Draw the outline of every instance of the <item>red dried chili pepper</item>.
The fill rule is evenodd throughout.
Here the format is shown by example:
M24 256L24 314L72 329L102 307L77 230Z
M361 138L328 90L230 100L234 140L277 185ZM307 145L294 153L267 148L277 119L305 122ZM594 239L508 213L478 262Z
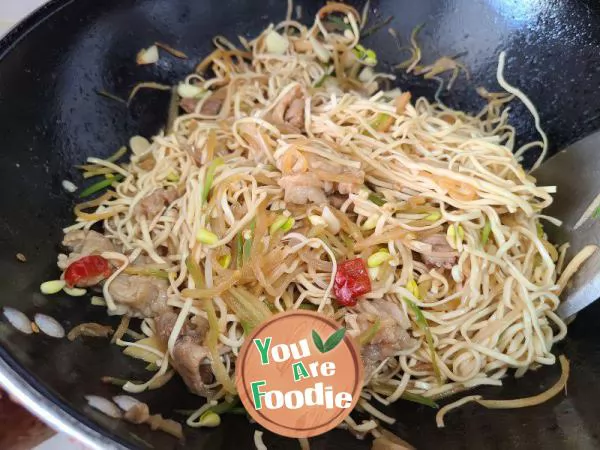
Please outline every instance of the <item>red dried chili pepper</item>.
M344 306L354 306L358 297L371 291L371 283L365 262L361 257L355 259L343 262L338 265L334 283L334 293L338 302Z
M85 256L70 264L66 270L64 278L67 286L71 287L75 286L82 287L92 286L109 277L112 271L108 261L104 258L98 255L91 255L89 256Z

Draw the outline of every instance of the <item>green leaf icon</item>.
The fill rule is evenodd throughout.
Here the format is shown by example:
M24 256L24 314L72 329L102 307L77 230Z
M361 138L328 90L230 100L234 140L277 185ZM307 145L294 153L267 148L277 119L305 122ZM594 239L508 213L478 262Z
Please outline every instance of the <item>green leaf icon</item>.
M318 350L322 353L326 353L334 349L342 340L345 334L346 330L344 326L336 331L323 343L322 339L319 335L314 329L312 332L312 338L314 343Z
M342 340L345 334L346 330L344 327L343 327L333 333L327 340L324 345L324 349L322 353L326 353L334 349Z
M312 330L312 338L314 343L318 350L322 353L324 353L324 345L322 340L318 333L314 330Z

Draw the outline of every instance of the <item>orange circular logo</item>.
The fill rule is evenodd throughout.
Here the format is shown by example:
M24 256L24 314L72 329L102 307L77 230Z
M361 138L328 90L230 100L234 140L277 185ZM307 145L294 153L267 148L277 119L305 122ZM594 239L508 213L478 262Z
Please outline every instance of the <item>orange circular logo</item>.
M236 381L239 397L252 418L267 429L278 434L295 438L316 436L334 428L348 416L358 401L363 381L363 370L359 352L352 337L346 334L346 330L334 321L314 312L304 311L294 311L279 314L257 327L246 340L239 355L236 371Z

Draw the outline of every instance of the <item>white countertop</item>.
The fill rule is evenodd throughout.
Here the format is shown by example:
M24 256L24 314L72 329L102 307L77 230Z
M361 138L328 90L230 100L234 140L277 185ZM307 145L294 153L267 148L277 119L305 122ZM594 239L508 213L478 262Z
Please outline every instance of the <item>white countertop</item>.
M2 35L17 22L44 3L47 1L45 0L0 0L0 35Z

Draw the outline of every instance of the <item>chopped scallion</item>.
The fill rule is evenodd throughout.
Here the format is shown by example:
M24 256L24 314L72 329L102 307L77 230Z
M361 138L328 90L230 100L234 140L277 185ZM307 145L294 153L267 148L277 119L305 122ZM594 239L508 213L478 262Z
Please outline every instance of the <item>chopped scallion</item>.
M171 172L167 175L166 179L167 181L174 182L178 182L180 178L178 174L175 172Z
M344 19L340 17L332 15L331 15L327 17L327 22L335 26L336 29L346 30L347 29L351 29L351 27L349 23L344 22Z
M389 261L392 257L387 249L381 249L368 257L367 262L368 267L377 267L385 262Z
M150 371L156 371L160 368L159 367L154 361L153 363L149 363L145 368L145 370Z
M372 193L371 192L368 196L368 200L377 205L378 206L383 206L386 202L382 197L376 194Z
M491 228L491 221L487 220L483 228L481 238L482 246L486 245L489 239Z
M364 230L371 230L375 228L376 228L379 217L378 215L372 215L365 221L361 227Z
M186 267L197 289L201 288L205 285L204 280L204 276L200 267L198 263L194 260L193 260L191 256L188 256L185 261Z
M53 294L60 292L64 288L66 284L64 280L52 280L41 283L40 287L40 291L44 294L48 295Z
M420 308L414 302L407 298L403 296L403 300L404 300L415 315L415 322L417 325L423 332L431 354L431 358L434 371L438 383L441 383L441 374L437 362L437 357L433 340L433 338L428 322Z
M441 213L436 211L430 214L424 218L425 220L433 222L437 221L442 217Z
M270 318L273 314L266 304L247 291L242 287L231 287L228 292L232 295L223 297L230 308L238 317L246 334L266 320Z
M253 240L253 236L256 224L256 223L255 219L250 223L249 234L249 238L245 239L244 238L243 248L242 253L243 251L243 261L247 261L249 259L251 251Z
M226 254L219 257L218 260L219 265L224 268L228 268L231 262L231 258L232 259L230 254Z
M353 54L362 62L367 65L371 65L373 66L377 64L377 55L372 49L368 49L363 46L359 44L353 49Z
M130 275L134 275L149 276L163 279L168 280L169 278L169 273L165 270L149 267L143 267L129 266L124 269L124 272Z
M291 230L295 223L295 219L293 217L289 217L286 221L281 227L282 231L287 232L290 230Z
M414 279L410 279L407 283L406 288L412 293L415 298L420 298L420 295L418 286Z
M237 235L236 238L236 264L237 268L241 268L243 264L243 232L240 231Z
M111 178L102 180L89 186L80 193L79 197L82 198L92 195L111 185L115 182L120 182L123 178L122 174L118 174Z
M215 172L218 167L223 164L222 158L217 158L210 163L208 167L206 172L206 176L202 192L202 204L206 204L210 190L212 187Z
M464 230L460 224L453 223L449 226L447 230L447 235L448 241L451 247L455 249L458 247L459 243L463 241L464 237Z
M314 85L314 87L318 88L322 86L326 80L330 75L326 73L318 80L317 81Z
M539 221L536 224L537 234L538 238L542 239L544 235L544 231L543 226Z
M375 336L379 330L381 325L381 321L377 318L375 321L369 328L359 335L358 340L361 346L367 345Z
M439 408L438 404L431 399L427 397L421 395L408 392L405 391L401 396L402 399L434 408L437 409Z
M106 161L111 162L115 162L118 160L127 153L127 149L128 150L126 146L123 146L108 158L107 157Z
M196 236L197 241L208 245L212 245L219 241L219 240L218 236L214 233L206 229L202 228L200 228L197 233Z
M284 226L288 220L288 217L284 215L279 215L276 219L270 226L269 231L272 236L273 234Z
M91 300L91 304L95 306L106 306L106 303L103 297L96 296L92 296Z
M373 120L370 124L372 128L379 132L385 132L393 124L394 118L388 114L384 113L379 113Z
M63 289L64 292L70 296L77 297L84 296L87 292L87 290L83 288L76 288L78 287L69 288L65 286Z
M221 422L220 416L216 413L210 410L208 410L201 415L198 422L201 427L218 427Z
M186 83L180 83L177 88L177 92L180 97L185 98L198 98L202 96L206 91L205 89L199 86L194 85Z

